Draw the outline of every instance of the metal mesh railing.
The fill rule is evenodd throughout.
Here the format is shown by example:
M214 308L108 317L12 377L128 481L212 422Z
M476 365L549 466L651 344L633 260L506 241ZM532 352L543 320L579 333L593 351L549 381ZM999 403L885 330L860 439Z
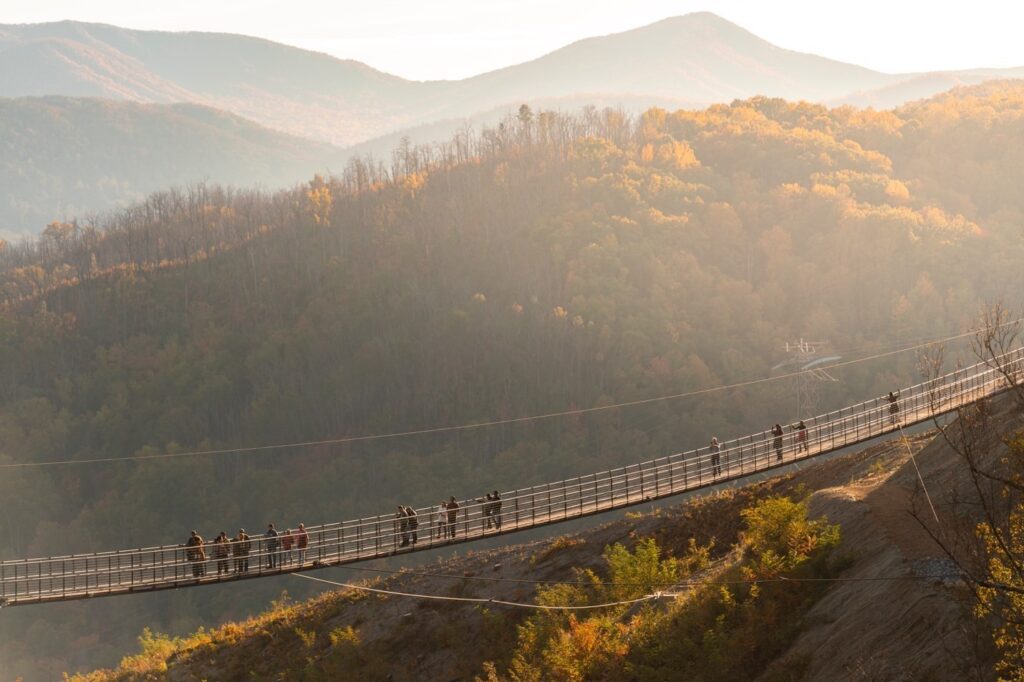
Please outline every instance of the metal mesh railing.
M251 537L248 548L235 541L220 545L206 543L204 558L193 555L188 547L176 545L0 562L0 601L9 605L73 599L216 583L307 570L433 548L578 518L678 494L746 476L847 447L948 412L1009 388L1010 383L1024 382L1024 349L1017 349L988 364L981 363L899 391L895 404L882 397L804 420L804 431L787 426L781 436L767 431L721 442L717 454L709 446L623 467L502 493L499 500L475 499L459 500L457 510L417 509L415 528L387 514L306 528L308 546L286 548L285 538Z

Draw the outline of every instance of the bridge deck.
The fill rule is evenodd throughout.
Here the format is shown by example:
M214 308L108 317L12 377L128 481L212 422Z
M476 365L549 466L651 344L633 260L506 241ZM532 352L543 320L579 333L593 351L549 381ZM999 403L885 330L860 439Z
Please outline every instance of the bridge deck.
M610 470L503 493L499 511L482 500L460 500L452 537L446 537L435 507L418 509L418 541L402 547L402 533L394 516L388 514L307 528L310 542L301 561L297 550L270 552L265 537L254 537L246 571L238 573L233 544L228 546L229 556L219 568L227 570L217 575L218 563L208 542L206 561L190 561L183 546L178 545L0 562L0 605L18 605L190 587L306 571L457 544L580 518L708 487L822 455L893 432L1001 392L1010 385L1006 377L1024 377L1024 348L998 358L998 367L979 364L900 391L897 414L883 397L806 420L806 440L800 441L796 430L786 428L780 448L770 431L722 442L717 473L712 452L706 447Z

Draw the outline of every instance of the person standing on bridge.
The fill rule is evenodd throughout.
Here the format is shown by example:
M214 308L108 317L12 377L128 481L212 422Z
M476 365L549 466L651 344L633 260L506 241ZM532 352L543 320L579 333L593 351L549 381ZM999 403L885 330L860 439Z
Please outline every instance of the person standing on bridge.
M286 565L293 563L294 557L292 549L293 547L295 538L293 529L288 529L281 535L282 547L282 563Z
M395 525L395 535L396 543L400 535L401 542L397 547L406 547L409 543L409 520L403 505L397 505Z
M192 563L192 570L194 578L201 578L205 573L205 552L203 548L204 542L203 538L193 529L186 544L186 559Z
M494 490L491 496L492 501L491 506L491 515L496 529L501 530L501 514L502 502L498 491Z
M212 550L213 557L217 563L217 576L229 573L229 567L228 558L229 550L228 546L230 542L225 532L222 530L213 542L214 546Z
M280 544L279 537L279 533L277 532L273 523L269 523L267 531L264 535L265 539L268 563L267 568L272 569L278 567L278 552Z
M448 520L446 537L456 538L457 533L457 518L460 505L456 501L454 496L450 496L449 502L446 507Z
M782 461L783 453L783 430L780 424L777 423L772 429L771 433L774 437L773 442L773 447L776 453L776 461Z
M438 538L447 537L447 510L446 503L443 499L436 510L435 523L437 536Z
M900 408L898 401L899 395L899 391L895 392L890 391L885 399L889 404L890 421L892 425L898 425L900 420L899 418Z
M234 569L236 573L246 573L249 569L249 562L248 558L251 548L251 544L250 537L246 534L244 529L240 529L232 547L232 551L234 558Z
M717 437L712 437L709 449L711 453L711 461L714 477L721 475L720 454L720 445Z
M418 540L418 514L414 509L408 506L405 506L405 511L408 522L408 526L411 538L412 545L415 546Z
M309 537L303 523L299 523L298 529L295 533L296 547L298 555L298 562L300 566L304 564L309 541Z
M482 508L483 516L486 522L485 526L486 530L492 528L493 524L492 514L493 512L493 505L491 493L489 492L485 494L485 500Z
M797 436L796 434L797 451L809 452L807 441L807 435L805 422L801 419L796 426Z

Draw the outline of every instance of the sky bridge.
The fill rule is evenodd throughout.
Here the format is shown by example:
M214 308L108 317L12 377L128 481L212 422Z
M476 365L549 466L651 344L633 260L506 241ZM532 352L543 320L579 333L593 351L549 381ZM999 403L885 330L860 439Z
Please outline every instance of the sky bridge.
M436 506L417 509L416 543L411 542L411 529L403 529L394 512L306 528L310 541L300 560L296 547L287 552L264 536L252 536L247 556L236 555L236 544L227 544L226 571L218 572L218 559L207 541L205 559L198 559L182 544L0 562L0 606L12 606L186 588L308 571L450 546L594 515L742 479L797 462L807 460L895 432L990 397L1024 382L1024 348L998 357L895 392L895 402L883 395L833 412L804 419L805 430L787 423L781 435L766 431L721 442L717 453L707 446L613 469L500 493L500 508L494 502L475 498L460 500L456 514L441 516ZM236 558L247 561L247 571L237 571Z

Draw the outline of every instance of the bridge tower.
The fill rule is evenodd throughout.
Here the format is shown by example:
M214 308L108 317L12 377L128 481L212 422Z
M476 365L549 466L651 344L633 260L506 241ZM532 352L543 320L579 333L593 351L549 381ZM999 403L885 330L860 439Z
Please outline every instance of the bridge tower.
M821 387L825 384L838 381L835 377L828 373L821 365L840 359L840 356L823 354L828 345L828 341L809 341L801 337L798 341L786 342L785 351L791 357L781 366L791 366L799 372L795 378L796 415L801 418L816 415L819 405Z

